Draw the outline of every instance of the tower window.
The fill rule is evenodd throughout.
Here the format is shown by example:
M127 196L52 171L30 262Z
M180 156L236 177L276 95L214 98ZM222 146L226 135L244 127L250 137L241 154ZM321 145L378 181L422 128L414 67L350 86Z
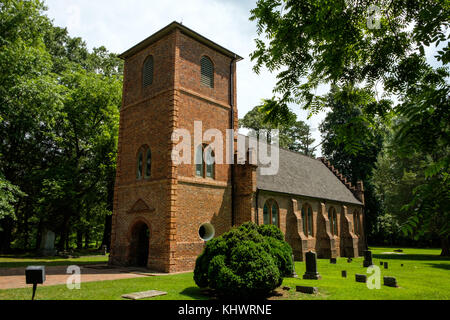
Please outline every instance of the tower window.
M196 176L215 179L215 158L214 150L206 145L200 145L196 148L195 157L195 172ZM204 158L206 154L206 162Z
M153 80L153 64L154 64L153 60L153 56L149 56L144 62L142 80L143 78L143 87L146 87L152 84Z
M212 61L208 58L208 57L204 56L201 59L201 83L202 85L207 87L212 88L214 87L214 69Z
M139 150L137 159L136 178L139 180L143 178L143 177L146 179L151 177L151 164L152 160L151 155L151 151L149 147L147 146L142 146ZM144 159L145 156L145 161Z

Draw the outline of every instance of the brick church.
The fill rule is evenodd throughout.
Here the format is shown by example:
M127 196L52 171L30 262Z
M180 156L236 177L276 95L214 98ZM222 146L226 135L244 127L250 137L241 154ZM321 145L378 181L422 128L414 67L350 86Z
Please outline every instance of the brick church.
M236 101L236 64L241 57L177 22L173 22L119 56L124 60L123 100L120 115L117 167L112 225L110 264L143 266L155 271L174 272L194 270L196 258L202 251L207 240L222 234L234 226L250 221L260 224L274 224L280 227L293 250L296 260L303 260L305 253L311 250L317 252L319 258L359 256L364 248L364 191L361 181L354 187L324 158L315 159L280 148L278 175L262 175L258 166L247 162L243 164L222 164L205 162L175 165L171 155L176 143L172 138L173 131L180 127L194 133L194 121L203 121L203 132L211 128L218 129L225 138L227 129L238 130L238 111ZM203 144L192 146L191 154L208 147ZM232 140L234 153L238 134Z

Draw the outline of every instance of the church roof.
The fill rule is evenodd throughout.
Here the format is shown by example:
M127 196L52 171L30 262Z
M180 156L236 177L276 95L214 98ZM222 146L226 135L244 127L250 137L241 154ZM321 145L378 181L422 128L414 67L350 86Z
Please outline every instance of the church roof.
M322 199L360 205L363 205L344 184L319 160L294 152L279 148L279 170L277 175L262 175L260 166L257 170L257 189L276 192Z
M175 21L165 27L121 54L120 53L119 58L125 59L131 56L145 48L169 34L178 28L181 32L187 35L205 45L225 55L238 61L243 60L243 58L229 50L225 48L210 40L189 28Z

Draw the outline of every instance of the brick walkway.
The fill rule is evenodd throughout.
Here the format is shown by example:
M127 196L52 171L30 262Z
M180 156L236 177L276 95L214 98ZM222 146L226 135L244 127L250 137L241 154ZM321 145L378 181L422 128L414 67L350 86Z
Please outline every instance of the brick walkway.
M91 265L87 266L80 266L81 270L81 282L87 282L111 280L125 279L132 278L143 277L151 275L135 269L121 268L112 268L105 265ZM25 267L19 268L0 268L0 289L25 288L33 286L25 284ZM46 280L43 286L48 286L66 284L67 278L72 275L67 273L67 266L48 266L46 269Z

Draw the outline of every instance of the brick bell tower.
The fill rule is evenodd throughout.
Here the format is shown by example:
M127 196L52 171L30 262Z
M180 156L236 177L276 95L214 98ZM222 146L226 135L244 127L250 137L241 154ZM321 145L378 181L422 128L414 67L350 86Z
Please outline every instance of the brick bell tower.
M124 61L123 103L121 109L111 242L110 265L136 265L163 272L172 272L194 270L196 256L201 253L206 239L226 232L235 223L232 186L234 173L230 164L195 164L193 154L212 141L202 141L198 146L194 146L194 123L201 121L201 136L209 129L217 129L224 137L223 154L225 158L227 129L238 129L238 118L236 102L236 62L243 58L176 22L169 25L122 54ZM172 160L172 151L178 142L172 141L172 135L176 129L185 129L191 133L191 164L176 165Z

